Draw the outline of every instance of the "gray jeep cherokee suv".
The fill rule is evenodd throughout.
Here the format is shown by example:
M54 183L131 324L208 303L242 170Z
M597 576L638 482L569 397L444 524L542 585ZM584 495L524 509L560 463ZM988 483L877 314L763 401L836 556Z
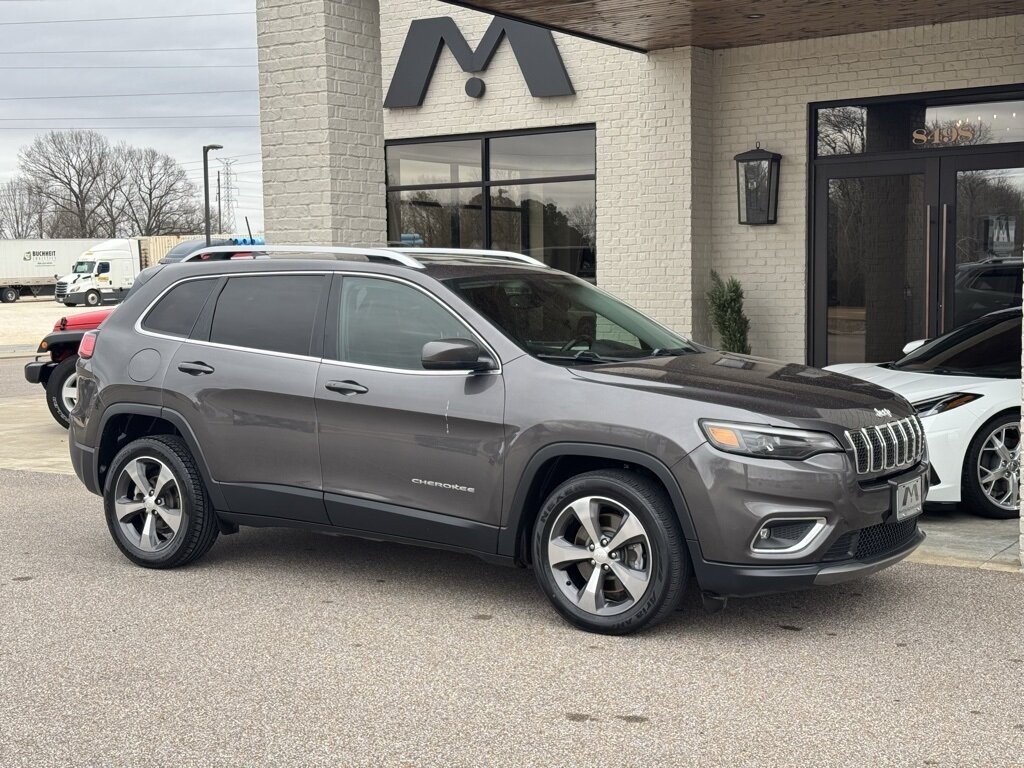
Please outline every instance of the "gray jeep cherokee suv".
M675 609L692 574L709 608L721 607L728 596L748 596L836 583L880 570L908 555L924 538L915 521L927 490L928 464L922 430L911 406L896 394L858 380L798 365L714 351L686 340L588 283L518 255L489 252L265 247L251 260L168 265L147 271L118 310L82 344L78 403L72 414L70 450L77 475L92 492L103 495L107 525L118 547L132 562L157 569L185 565L206 553L219 535L243 526L289 526L466 551L490 560L530 566L559 614L580 628L624 634L655 623Z

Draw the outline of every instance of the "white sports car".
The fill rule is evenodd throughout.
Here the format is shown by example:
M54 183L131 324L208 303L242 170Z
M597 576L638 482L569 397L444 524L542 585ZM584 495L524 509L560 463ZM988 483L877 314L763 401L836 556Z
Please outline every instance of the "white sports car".
M923 423L933 471L928 502L963 502L967 511L993 518L1015 518L1019 513L1019 495L1021 395L1021 308L1014 308L989 314L928 342L908 344L905 357L893 363L833 365L829 369L889 388L913 403Z

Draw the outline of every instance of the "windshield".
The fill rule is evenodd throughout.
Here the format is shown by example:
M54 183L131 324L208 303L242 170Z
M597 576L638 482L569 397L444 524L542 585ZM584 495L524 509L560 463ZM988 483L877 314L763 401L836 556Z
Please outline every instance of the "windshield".
M1019 378L1021 374L1021 314L1009 315L1001 314L994 316L989 316L967 324L926 344L892 365L895 369L943 374L977 376L999 378Z
M554 362L606 362L655 356L694 353L702 349L664 328L629 306L589 284L568 275L542 274L494 275L446 280L445 284L498 326L510 339L533 356Z
M75 264L73 270L73 274L91 274L94 270L95 262L87 261L80 261Z

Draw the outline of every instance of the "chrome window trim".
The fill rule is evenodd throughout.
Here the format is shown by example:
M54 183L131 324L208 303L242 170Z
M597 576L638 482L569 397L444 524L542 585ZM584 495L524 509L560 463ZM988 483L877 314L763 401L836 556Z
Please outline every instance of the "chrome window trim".
M792 555L807 549L827 526L827 520L823 517L779 517L762 521L754 535L750 545L750 551L759 557L781 555ZM805 523L812 522L813 526L807 534L796 545L783 549L758 549L756 545L761 530L767 527L788 523Z
M233 274L229 273L185 277L172 283L160 292L139 316L133 325L135 332L147 336L215 348L256 353L291 359L312 361L327 364L393 373L416 375L443 376L500 375L503 370L503 364L500 357L494 349L470 323L444 300L415 283L401 277L354 271L264 271ZM433 371L400 369L334 360L330 358L294 354L193 339L150 331L142 327L142 323L161 299L172 289L186 282L198 280L219 280L223 278L284 276L285 275L314 276L326 277L335 275L388 280L407 285L419 291L442 306L467 327L496 362L498 368L488 371Z

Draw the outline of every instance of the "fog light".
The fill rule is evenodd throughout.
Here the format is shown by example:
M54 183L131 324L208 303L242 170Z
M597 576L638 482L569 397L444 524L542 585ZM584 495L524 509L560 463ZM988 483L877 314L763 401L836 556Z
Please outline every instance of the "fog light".
M789 554L803 550L813 541L824 527L826 522L824 518L804 518L802 519L776 519L765 522L754 537L751 546L752 551L759 554Z

